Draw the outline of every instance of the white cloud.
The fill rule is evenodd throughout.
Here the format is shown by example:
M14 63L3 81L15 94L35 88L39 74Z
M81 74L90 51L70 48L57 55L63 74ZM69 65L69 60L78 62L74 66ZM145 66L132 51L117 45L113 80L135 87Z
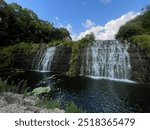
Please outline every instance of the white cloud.
M90 20L88 20L88 23L86 20L86 27L90 27L91 28L86 28L88 29L84 32L82 32L78 35L74 34L76 35L72 35L72 39L74 40L78 40L84 37L85 37L86 33L87 34L93 33L95 36L96 40L114 40L115 38L115 33L116 35L120 27L126 23L128 21L134 18L141 13L130 12L126 14L121 16L121 17L114 20L115 19L108 21L110 22L107 22L104 26L98 25L97 26Z
M66 22L64 23L61 22L59 17L57 16L54 17L55 21L55 25L58 27L62 27L65 28L71 33L73 33L72 29L72 25Z
M59 21L59 17L55 16L57 17L55 17L56 21Z
M86 23L82 23L83 26L87 29L88 29L92 28L95 24L92 20L88 19L84 22Z
M73 32L72 25L68 23L68 24L59 23L59 27L65 28L71 33L69 34L73 34Z
M73 32L72 29L72 25L70 24L65 25L67 26L61 26L65 28L71 33Z
M106 4L112 1L113 0L100 0L101 3Z

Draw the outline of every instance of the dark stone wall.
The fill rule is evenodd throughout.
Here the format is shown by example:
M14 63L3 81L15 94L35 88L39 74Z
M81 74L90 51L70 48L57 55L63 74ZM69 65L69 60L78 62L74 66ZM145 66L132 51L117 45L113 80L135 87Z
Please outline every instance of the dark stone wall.
M36 68L34 68L40 59L39 59L41 54L43 54L43 52L44 52L46 48L38 48L37 51L33 52L29 54L25 54L25 53L18 50L13 56L12 59L12 64L13 68L18 69L30 69L28 70L33 69L33 70ZM57 73L65 73L69 70L70 64L70 60L72 52L72 48L71 47L63 46L57 46L57 48L54 55L52 63L50 68L52 69L50 71Z
M14 53L11 60L12 60L11 64L12 62L12 67L16 69L32 69L32 64L37 52L38 51L28 54L26 54L26 53L19 50L18 49L16 53L15 51L15 55Z
M55 52L51 66L51 71L57 73L65 74L69 69L70 65L70 60L72 52L72 48L67 46L58 46Z
M149 58L145 51L146 50L142 49L136 45L130 43L128 51L130 55L131 63L131 79L140 83L150 83L150 56ZM72 53L72 48L68 46L57 46L56 52L55 52L51 66L51 71L57 73L65 74L68 70L69 71L71 55ZM33 66L33 61L37 59L35 59L36 55L38 60L37 52L38 53L40 53L46 49L47 48L40 49L40 47L37 51L30 54L26 54L22 52L19 49L14 55L12 58L12 66L17 69L34 69ZM80 74L80 69L82 64L82 62L84 66L84 62L82 60L84 56L85 58L86 47L84 47L80 49L79 54L77 65L75 69L76 69L76 73L77 75ZM34 63L37 64L36 62Z
M83 76L85 73L86 65L86 61L82 59L86 59L83 57L87 57L86 56L87 47L82 47L84 48L81 48L79 52L79 56L76 69L77 70L77 74L80 74L81 67L84 66L83 72Z
M131 77L132 75L131 79L140 83L150 83L150 57L147 55L145 50L140 48L139 46L132 44L130 44L128 51L130 55L131 63L131 68L132 66L131 73L132 74Z

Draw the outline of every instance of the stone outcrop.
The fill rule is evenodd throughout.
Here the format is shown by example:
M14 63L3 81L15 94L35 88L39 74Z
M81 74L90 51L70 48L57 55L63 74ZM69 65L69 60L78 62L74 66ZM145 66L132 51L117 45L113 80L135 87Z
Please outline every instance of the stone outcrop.
M51 66L51 71L56 73L65 74L69 69L70 65L70 61L72 52L72 48L67 46L58 46L54 55L53 58Z
M59 73L65 73L69 70L71 54L72 52L72 48L68 46L57 46L56 50L54 54L52 62L51 67L50 67L52 72ZM45 48L38 48L37 51L33 52L29 54L27 54L23 53L18 50L13 56L12 60L12 64L15 69L25 69L30 70L30 69L34 70L36 68L34 68L35 66L38 62L40 60L38 54L40 55L47 49Z
M0 93L0 113L65 113L65 111L63 110L57 109L59 108L52 109L48 109L41 106L42 107L37 107L37 103L38 103L40 99L38 97L34 96L28 96L26 97L22 94L14 94L10 92L6 92L4 93Z
M32 69L32 64L35 57L36 57L36 52L37 54L38 50L29 54L24 54L26 53L19 50L16 50L18 51L14 53L12 57L12 67L16 69Z
M150 83L150 58L146 53L144 49L142 49L136 45L132 44L130 44L128 51L130 55L132 69L131 72L131 79L138 82L143 83ZM52 60L51 67L51 71L55 73L64 74L69 70L71 57L72 53L72 48L69 46L57 46L57 48ZM33 62L35 60L36 60L35 58L38 53L43 51L44 52L46 48L44 49L43 47L42 49L38 48L38 50L29 55L23 53L18 51L14 56L12 59L13 67L18 69L34 69ZM80 70L81 66L84 62L82 60L85 55L86 49L86 47L80 48L78 60L75 70L76 70L76 74L80 74Z
M76 69L77 74L80 74L81 65L84 64L82 65L86 67L85 61L83 61L83 60L86 55L87 47L82 47L84 48L81 48L79 52L79 56L77 64Z
M131 79L140 83L150 83L150 57L147 55L145 50L140 48L139 46L132 44L130 44L128 51L130 55L131 65L132 69L131 70Z

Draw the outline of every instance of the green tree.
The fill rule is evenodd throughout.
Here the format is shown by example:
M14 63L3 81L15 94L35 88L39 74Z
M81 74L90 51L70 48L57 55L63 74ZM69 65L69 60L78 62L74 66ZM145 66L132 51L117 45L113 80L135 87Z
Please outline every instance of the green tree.
M89 33L91 34L88 34L79 41L82 43L89 43L95 41L95 37L93 33Z
M116 34L116 39L126 40L130 41L130 38L134 35L138 35L144 32L144 29L142 27L135 23L129 23L121 27L117 35Z
M120 28L116 36L117 39L126 40L137 44L143 48L144 48L146 52L150 55L150 5L146 5L148 6L144 7L144 12L140 13L142 14L138 16L134 19L128 22Z
M37 15L31 10L26 8L23 8L19 5L15 3L9 4L8 4L4 1L0 3L0 46L6 46L16 44L20 42L24 42L43 43L49 43L50 41L57 40L62 40L66 37L70 37L70 35L67 29L63 28L55 28L50 22L39 19Z

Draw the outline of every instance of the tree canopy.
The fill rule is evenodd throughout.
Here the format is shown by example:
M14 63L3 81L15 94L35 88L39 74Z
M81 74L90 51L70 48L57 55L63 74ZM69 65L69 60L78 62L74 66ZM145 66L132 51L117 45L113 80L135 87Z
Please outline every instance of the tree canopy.
M126 40L131 40L132 36L139 35L144 35L142 34L150 35L150 5L148 5L142 9L145 10L141 13L142 14L136 17L136 18L128 22L119 29L119 31L116 36L117 39Z
M15 44L21 42L27 42L40 43L42 42L47 43L54 40L61 40L65 38L66 37L70 37L70 35L67 29L63 28L55 28L52 23L39 19L37 15L32 10L25 8L24 8L17 4L16 3L8 4L4 1L1 1L0 4L0 46L6 46Z
M146 50L147 50L147 51L150 56L150 5L148 5L142 9L144 11L141 13L142 14L138 16L134 19L128 22L120 28L120 29L116 36L116 39L122 40L126 40L132 43L136 43L140 45L140 46Z

